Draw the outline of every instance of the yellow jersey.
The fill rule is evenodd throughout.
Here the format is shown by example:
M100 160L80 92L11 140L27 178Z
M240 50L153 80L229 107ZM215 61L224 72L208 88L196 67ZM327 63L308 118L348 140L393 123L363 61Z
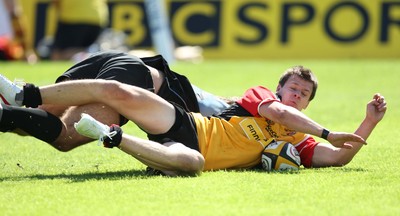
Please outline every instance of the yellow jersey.
M310 167L314 147L317 143L314 139L307 134L301 133L291 130L284 126L259 116L257 111L260 104L273 101L280 101L271 91L263 87L256 87L248 90L243 98L239 99L236 104L229 108L219 116L203 117L201 114L193 113L196 124L200 153L205 157L205 165L204 170L233 169L244 169L251 168L257 165L261 162L261 154L265 147L273 140L290 142L299 151L302 163L306 167Z
M64 23L68 23L91 24L99 26L106 26L108 23L108 6L106 0L58 0L57 4L57 8L60 21Z

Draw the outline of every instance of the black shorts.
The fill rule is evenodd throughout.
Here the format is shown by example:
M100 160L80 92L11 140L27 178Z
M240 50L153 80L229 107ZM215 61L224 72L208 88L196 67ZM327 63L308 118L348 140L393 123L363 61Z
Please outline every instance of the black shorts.
M147 134L149 139L161 143L172 141L179 142L192 149L196 150L200 152L199 147L196 126L195 121L193 116L178 105L175 105L176 120L174 124L169 131L164 134L160 134L156 135L152 134Z
M99 52L76 64L70 68L59 77L57 78L56 82L59 82L67 80L90 79L97 79L112 80L146 89L154 92L153 81L149 70L141 59L135 56L129 55L125 53L115 52Z
M110 51L105 52L100 52L93 55L71 67L67 71L57 78L56 82L60 82L68 80L87 79L96 79L115 80L127 84L135 86L154 92L154 86L150 71L145 65L148 65L164 73L165 77L164 81L157 94L164 99L181 107L186 111L191 112L199 112L199 108L195 94L188 79L184 76L171 71L166 61L160 55L146 58L139 58L125 53ZM128 122L122 115L120 126Z
M86 24L69 24L60 22L57 24L57 28L53 45L52 46L53 49L61 49L61 50L69 48L87 48L95 42L101 33L103 28L99 26Z

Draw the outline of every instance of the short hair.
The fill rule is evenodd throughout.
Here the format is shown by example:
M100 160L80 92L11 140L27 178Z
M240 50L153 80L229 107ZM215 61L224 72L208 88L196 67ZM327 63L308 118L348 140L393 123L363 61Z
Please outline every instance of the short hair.
M313 88L309 99L310 102L313 98L314 99L318 85L318 82L316 77L312 72L311 70L300 65L298 66L296 66L289 68L284 72L279 81L279 84L283 87L284 85L291 76L296 75L303 79L304 80L312 83L313 84Z

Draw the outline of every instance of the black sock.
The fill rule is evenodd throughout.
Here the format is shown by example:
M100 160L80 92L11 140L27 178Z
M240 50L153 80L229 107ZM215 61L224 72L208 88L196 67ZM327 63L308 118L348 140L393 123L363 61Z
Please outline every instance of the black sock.
M1 105L3 106L3 110L0 123L0 131L5 132L16 128L20 129L24 131L30 135L45 142L50 143L54 142L60 134L62 129L63 124L59 118L41 109L23 108L5 105Z
M24 85L23 90L24 94L23 97L23 105L25 105L27 107L37 108L38 106L42 104L41 94L39 88L32 84L28 83Z
M105 138L103 143L104 147L109 148L118 147L120 144L122 140L122 136L123 132L121 128L117 125L114 124L110 126L110 132L112 132L116 131L116 134L111 137L112 138L107 137Z

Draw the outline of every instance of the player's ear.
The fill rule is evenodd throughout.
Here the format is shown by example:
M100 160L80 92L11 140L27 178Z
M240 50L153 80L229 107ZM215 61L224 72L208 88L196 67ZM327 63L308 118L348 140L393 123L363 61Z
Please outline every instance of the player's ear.
M276 93L277 92L281 89L281 85L279 83L276 89Z

